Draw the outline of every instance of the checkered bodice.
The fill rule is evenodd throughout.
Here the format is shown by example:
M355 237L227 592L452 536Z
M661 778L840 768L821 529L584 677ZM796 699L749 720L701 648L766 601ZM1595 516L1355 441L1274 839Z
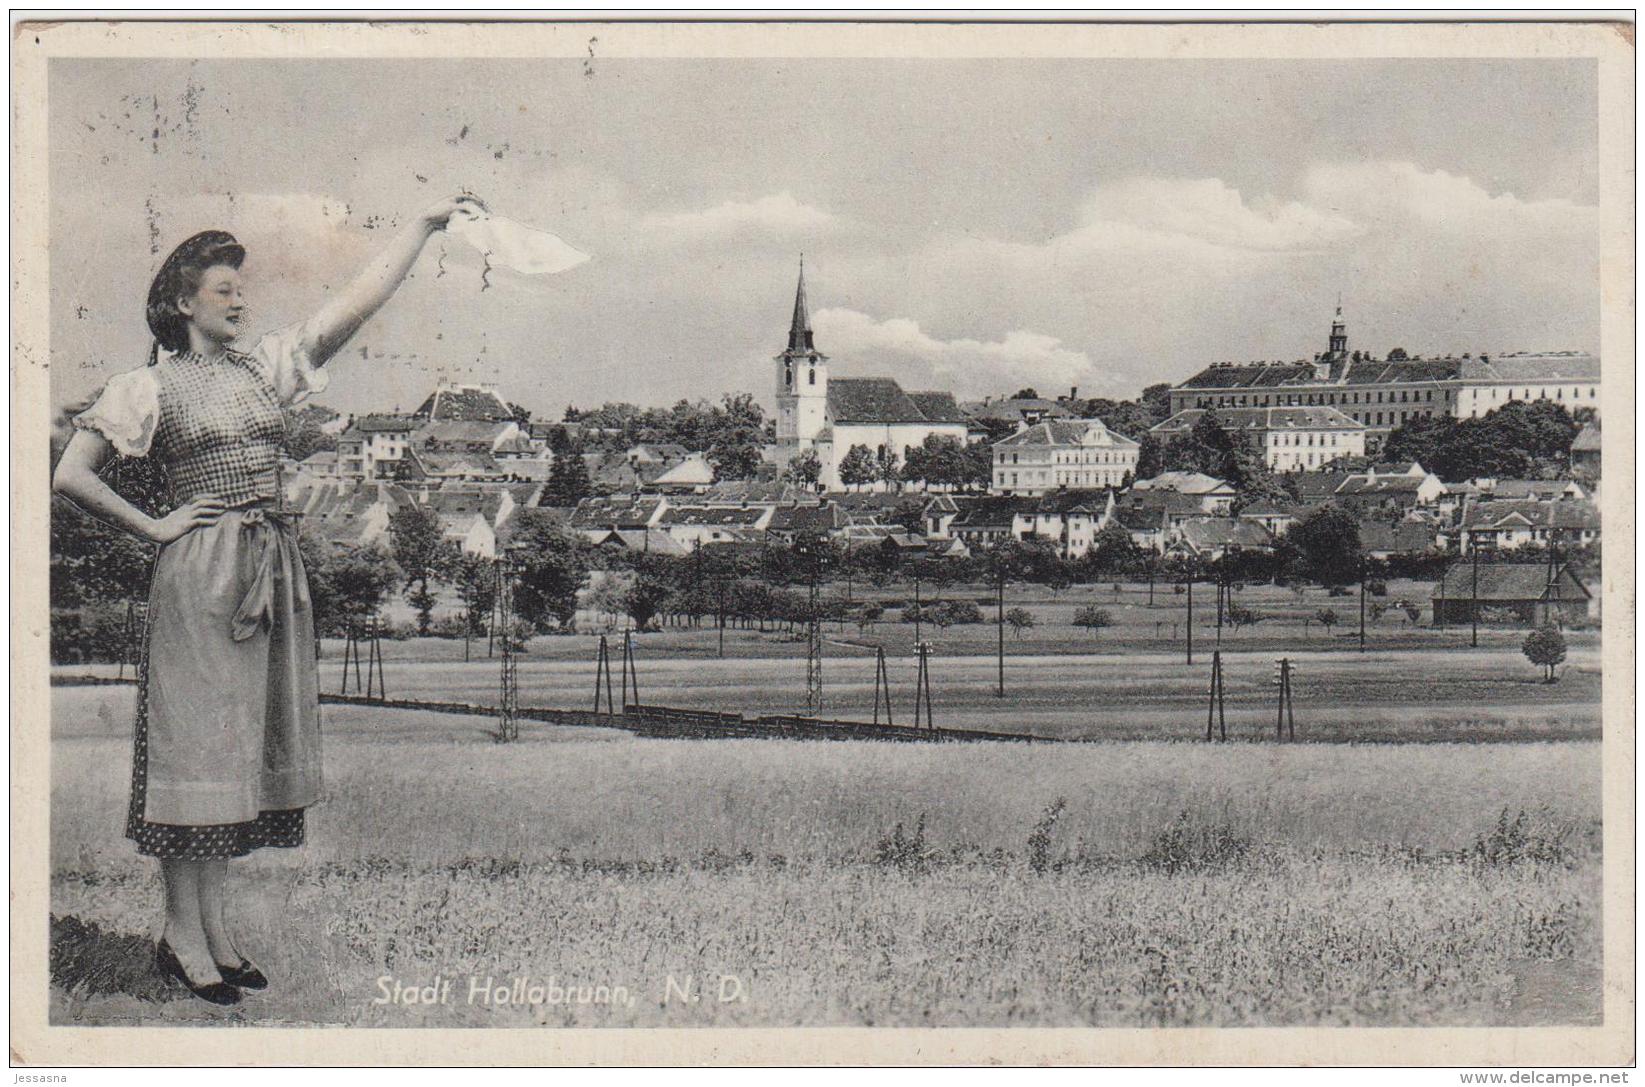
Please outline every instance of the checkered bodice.
M204 495L217 495L233 506L264 500L279 501L278 465L285 433L285 418L274 388L251 356L231 351L222 359L210 362L194 352L167 357L155 366L159 389L160 414L152 450L170 479L175 501L182 503Z

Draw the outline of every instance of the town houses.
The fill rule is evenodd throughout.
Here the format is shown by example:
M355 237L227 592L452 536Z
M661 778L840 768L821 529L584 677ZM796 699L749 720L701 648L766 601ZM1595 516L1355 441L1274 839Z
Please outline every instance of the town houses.
M339 420L335 446L286 465L288 495L322 537L357 546L387 547L389 517L408 504L422 505L440 520L442 535L467 554L493 557L519 510L551 509L565 530L601 547L671 556L727 546L788 546L806 534L831 538L847 549L878 547L932 557L966 555L1014 541L1040 541L1063 559L1078 560L1115 532L1146 554L1214 559L1233 552L1271 550L1302 517L1330 503L1357 519L1364 553L1376 557L1512 552L1516 547L1593 546L1601 532L1590 489L1598 479L1597 359L1571 352L1428 359L1350 351L1339 306L1326 351L1305 362L1207 366L1167 392L1153 417L1099 416L1074 388L1052 400L1029 390L960 403L948 390L905 390L893 376L847 375L817 344L801 265L785 348L774 357L774 413L757 460L737 478L725 477L714 449L693 447L671 432L633 431L606 420L533 421L494 386L440 382L409 414L374 412ZM1415 461L1379 462L1374 455L1392 431L1414 420L1477 417L1507 402L1543 400L1582 411L1566 478L1445 480ZM1195 439L1207 413L1225 435L1253 452L1280 487L1254 495L1211 472L1143 464L1144 439L1160 448ZM978 454L968 482L903 470L932 445ZM557 456L580 457L585 488L573 509L551 489Z

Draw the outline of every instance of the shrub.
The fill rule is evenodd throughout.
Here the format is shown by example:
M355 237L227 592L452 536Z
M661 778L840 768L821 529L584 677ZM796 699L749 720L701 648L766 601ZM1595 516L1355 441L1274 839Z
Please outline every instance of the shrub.
M429 635L436 638L453 639L462 639L467 625L465 616L459 614L440 616L430 622Z
M874 861L877 865L909 871L925 871L929 866L933 852L927 845L925 837L925 815L922 811L912 834L905 833L903 822L896 823L890 835L881 838L876 845Z
M1366 592L1371 596L1382 598L1387 596L1388 590L1386 582L1381 580L1370 580L1365 583Z
M133 663L140 652L141 626L133 632L133 645L127 646L124 605L109 604L78 609L52 609L50 616L50 655L53 663L117 662L123 657Z
M1184 809L1171 825L1155 837L1141 859L1142 866L1168 873L1215 870L1242 862L1250 851L1252 843L1237 834L1228 821L1202 822Z
M1044 811L1029 836L1027 846L1027 855L1030 868L1036 872L1046 872L1051 866L1050 853L1052 832L1066 806L1066 798L1058 796Z
M1512 820L1504 807L1492 829L1477 836L1468 854L1476 864L1494 868L1529 862L1543 864L1570 865L1574 854L1569 840L1574 829L1571 824L1557 821L1546 807L1529 816L1522 808Z
M975 624L983 621L983 615L978 605L970 601L958 600L942 601L933 611L935 621L942 625L953 624Z
M1098 635L1100 631L1112 625L1112 617L1108 611L1093 605L1077 608L1072 621L1075 626L1089 629L1094 636Z

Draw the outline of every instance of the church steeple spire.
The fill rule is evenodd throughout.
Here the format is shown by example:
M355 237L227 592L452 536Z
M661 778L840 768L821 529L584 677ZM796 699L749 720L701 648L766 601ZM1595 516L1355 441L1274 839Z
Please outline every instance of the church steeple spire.
M791 356L810 355L816 354L810 322L805 284L803 256L802 252L800 259L799 275L788 345L786 353Z
M1347 353L1347 339L1345 323L1343 316L1341 297L1340 292L1332 325L1329 343L1329 353L1334 358L1344 358Z

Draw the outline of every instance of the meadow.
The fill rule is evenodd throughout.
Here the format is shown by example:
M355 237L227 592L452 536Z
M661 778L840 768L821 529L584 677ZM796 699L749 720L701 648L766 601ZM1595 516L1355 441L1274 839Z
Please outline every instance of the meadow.
M1599 746L1592 742L1469 744L1214 744L1150 741L1079 745L908 745L642 740L611 730L528 727L517 745L490 743L490 720L327 706L328 799L311 810L307 846L234 863L229 878L247 946L276 982L228 1013L164 988L147 961L160 895L154 867L119 836L129 770L130 688L59 688L53 691L53 1021L82 1023L201 1022L391 1025L1418 1025L1594 1022L1598 1012ZM470 976L579 991L621 987L634 1000L603 1004L468 1002ZM446 1005L377 1003L382 976L418 986L453 980ZM709 989L700 1001L679 1000L668 978Z

